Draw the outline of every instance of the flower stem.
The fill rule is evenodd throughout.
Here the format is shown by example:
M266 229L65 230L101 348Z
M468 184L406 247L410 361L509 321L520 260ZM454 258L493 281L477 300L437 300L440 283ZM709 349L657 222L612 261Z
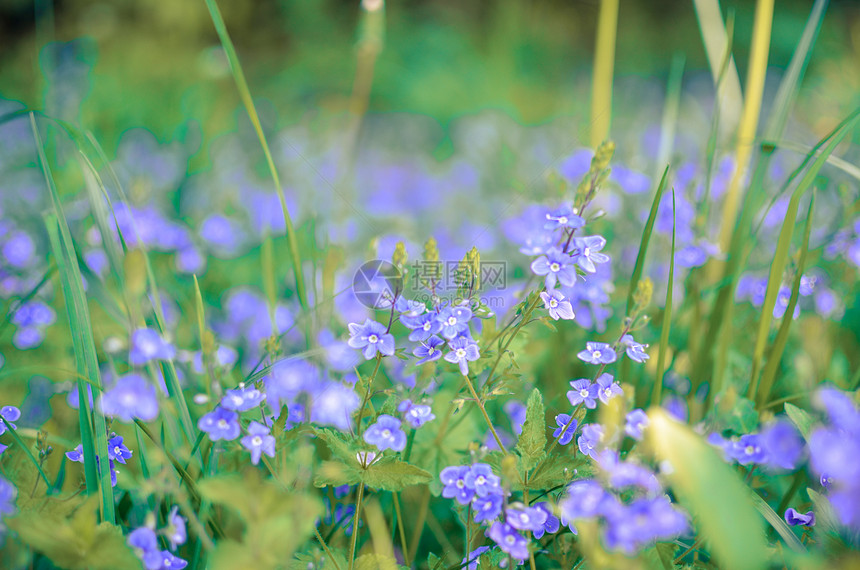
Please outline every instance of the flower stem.
M376 358L376 362L374 370L367 384L367 388L364 395L361 406L357 415L356 424L357 435L361 437L363 413L368 401L369 401L371 395L373 383L380 367L382 358L382 354L377 353Z
M406 567L411 567L409 559L409 550L407 544L404 525L403 518L399 501L399 497L397 492L393 492L392 495L397 518L397 525L401 543L401 547Z
M488 415L484 405L480 399L469 376L465 375L464 377L473 397L479 408L499 448L503 453L507 454L507 451L496 431Z
M358 493L356 503L356 509L354 515L352 536L351 538L349 570L353 570L355 562L355 555L361 508L364 491L364 484L359 482Z
M314 527L314 531L317 539L322 547L328 558L334 566L336 570L341 570L337 562L322 536L320 534L318 528Z

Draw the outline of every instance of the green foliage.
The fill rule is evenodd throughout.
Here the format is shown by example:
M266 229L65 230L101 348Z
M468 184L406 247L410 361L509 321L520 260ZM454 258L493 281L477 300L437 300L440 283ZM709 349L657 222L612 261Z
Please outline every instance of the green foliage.
M789 418L794 424L805 439L808 440L815 421L813 417L807 412L801 408L790 403L785 403L784 407L785 411Z
M526 417L516 448L520 455L522 470L529 471L545 456L546 436L546 427L545 412L542 394L538 389L534 389L528 399Z
M27 545L46 556L59 567L71 570L81 569L106 570L137 569L141 567L140 562L128 546L120 528L108 522L98 523L97 516L98 505L97 498L93 497L80 505L70 517L55 513L48 509L30 509L7 521L10 528L14 530Z

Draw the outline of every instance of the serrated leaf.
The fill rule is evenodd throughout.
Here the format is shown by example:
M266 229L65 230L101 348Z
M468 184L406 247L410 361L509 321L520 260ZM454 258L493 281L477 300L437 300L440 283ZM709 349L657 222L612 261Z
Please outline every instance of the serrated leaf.
M528 471L535 467L543 457L547 439L546 432L545 410L541 393L538 389L534 389L528 399L526 417L516 448L520 454L522 469Z
M749 496L750 492L733 469L697 434L687 426L676 421L660 408L649 411L650 425L645 429L648 441L658 460L667 462L672 470L667 474L677 496L693 516L700 535L708 540L714 556L723 567L740 570L766 568L768 555L762 517L757 513Z
M581 477L589 474L587 459L580 455L575 458L571 455L553 454L545 459L544 463L537 469L529 480L529 489L539 491L553 489L571 482L576 477Z
M391 491L399 491L408 486L429 483L433 478L430 473L414 465L398 460L388 461L382 460L371 465L362 475L362 480L369 487Z
M670 543L660 542L655 545L655 550L664 570L672 570L675 568L674 561L674 556L678 546L674 543Z
M810 414L801 408L790 403L785 403L784 409L789 418L794 424L806 440L808 440L814 421L814 420Z
M438 570L444 567L444 562L442 558L435 554L431 552L428 556L427 561L429 570Z
M397 564L395 559L391 557L381 555L374 553L369 553L361 556L355 560L354 566L355 570L385 570L408 569L408 567L402 566Z
M361 479L361 470L355 468L340 461L324 461L315 476L314 483L315 487L351 485L358 483Z
M357 450L355 447L355 441L349 441L343 435L328 429L317 429L314 434L325 442L332 455L346 463L349 466L353 468L361 468L356 457Z

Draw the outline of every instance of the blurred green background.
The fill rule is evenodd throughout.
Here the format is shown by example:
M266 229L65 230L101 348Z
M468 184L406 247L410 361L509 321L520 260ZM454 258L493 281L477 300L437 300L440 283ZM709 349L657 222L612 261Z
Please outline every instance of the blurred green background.
M525 124L541 123L560 115L587 115L590 92L590 71L599 1L536 0L532 1L388 1L385 12L384 47L376 61L369 111L424 113L446 124L451 118L489 108L501 109ZM45 80L37 60L41 45L84 38L77 56L95 63L89 93L83 102L80 120L111 150L124 130L144 125L162 139L172 138L181 123L192 118L201 125L205 140L235 124L238 97L203 0L3 0L0 4L0 30L4 43L0 64L0 95L21 101L33 108L44 108ZM357 67L357 47L362 37L360 3L343 1L226 0L219 3L243 63L253 95L264 101L262 114L276 112L281 122L288 125L320 113L346 110ZM662 0L620 1L615 77L633 76L665 78L674 53L686 55L686 74L708 70L692 1ZM831 1L797 107L817 110L824 128L848 111L860 90L860 2ZM776 3L769 65L778 69L788 62L810 10L811 1L793 0ZM735 14L734 52L740 75L744 79L755 2L722 2L722 12ZM834 81L845 88L821 90L820 85Z

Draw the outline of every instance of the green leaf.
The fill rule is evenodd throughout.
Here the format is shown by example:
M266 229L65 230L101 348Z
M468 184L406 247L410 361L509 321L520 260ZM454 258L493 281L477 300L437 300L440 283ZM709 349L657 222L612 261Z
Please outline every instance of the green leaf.
M341 461L323 461L314 478L314 485L317 487L351 485L355 484L361 481L362 473L361 469L347 464Z
M672 314L672 300L674 285L674 281L676 229L676 212L675 193L673 188L672 195L673 223L667 289L664 308L657 362L655 381L651 399L652 405L660 405L664 373L667 355Z
M529 489L540 491L553 489L567 484L577 477L581 477L589 473L587 459L580 454L576 457L559 453L555 453L546 458L539 468L533 473L529 480Z
M743 434L753 432L758 426L759 415L755 408L754 403L749 399L742 397L735 397L732 407L726 419L726 427L737 433Z
M429 570L438 570L445 567L444 564L444 560L437 555L431 552L428 556L427 561Z
M813 417L807 412L801 408L790 403L785 403L784 407L787 415L807 441L811 432L814 421Z
M765 537L763 521L749 497L750 491L743 483L734 469L723 461L716 451L687 426L674 420L663 409L655 408L649 412L650 423L646 435L657 459L668 463L670 469L668 477L679 500L692 514L701 536L708 540L713 554L722 567L741 570L766 568L768 559L767 542Z
M655 544L655 549L664 570L675 570L674 559L675 553L677 549L677 545L673 543L668 543L663 542Z
M668 164L664 171L654 197L646 224L644 228L638 251L633 273L631 278L627 302L627 314L629 314L633 307L633 298L643 270L648 247L653 230L661 198L666 186L669 168Z
M29 510L5 521L18 535L21 540L31 548L43 554L54 562L56 566L68 569L110 570L120 568L140 568L140 562L126 543L120 528L108 522L98 524L96 515L97 503L96 497L92 497L81 506L69 519L40 509Z
M383 459L369 466L362 476L364 483L369 487L391 491L399 491L408 486L429 483L433 478L430 473L414 465L398 460L387 461Z
M543 458L546 444L546 429L545 410L541 393L536 387L528 398L526 417L516 448L521 457L521 466L524 471L529 471Z
M408 567L399 565L396 563L396 559L375 553L371 553L360 556L355 560L354 569L357 570L395 570L403 568L408 570Z
M753 492L751 495L753 502L757 509L765 519L783 539L790 548L798 552L806 552L805 548L782 517L777 514L757 493Z

